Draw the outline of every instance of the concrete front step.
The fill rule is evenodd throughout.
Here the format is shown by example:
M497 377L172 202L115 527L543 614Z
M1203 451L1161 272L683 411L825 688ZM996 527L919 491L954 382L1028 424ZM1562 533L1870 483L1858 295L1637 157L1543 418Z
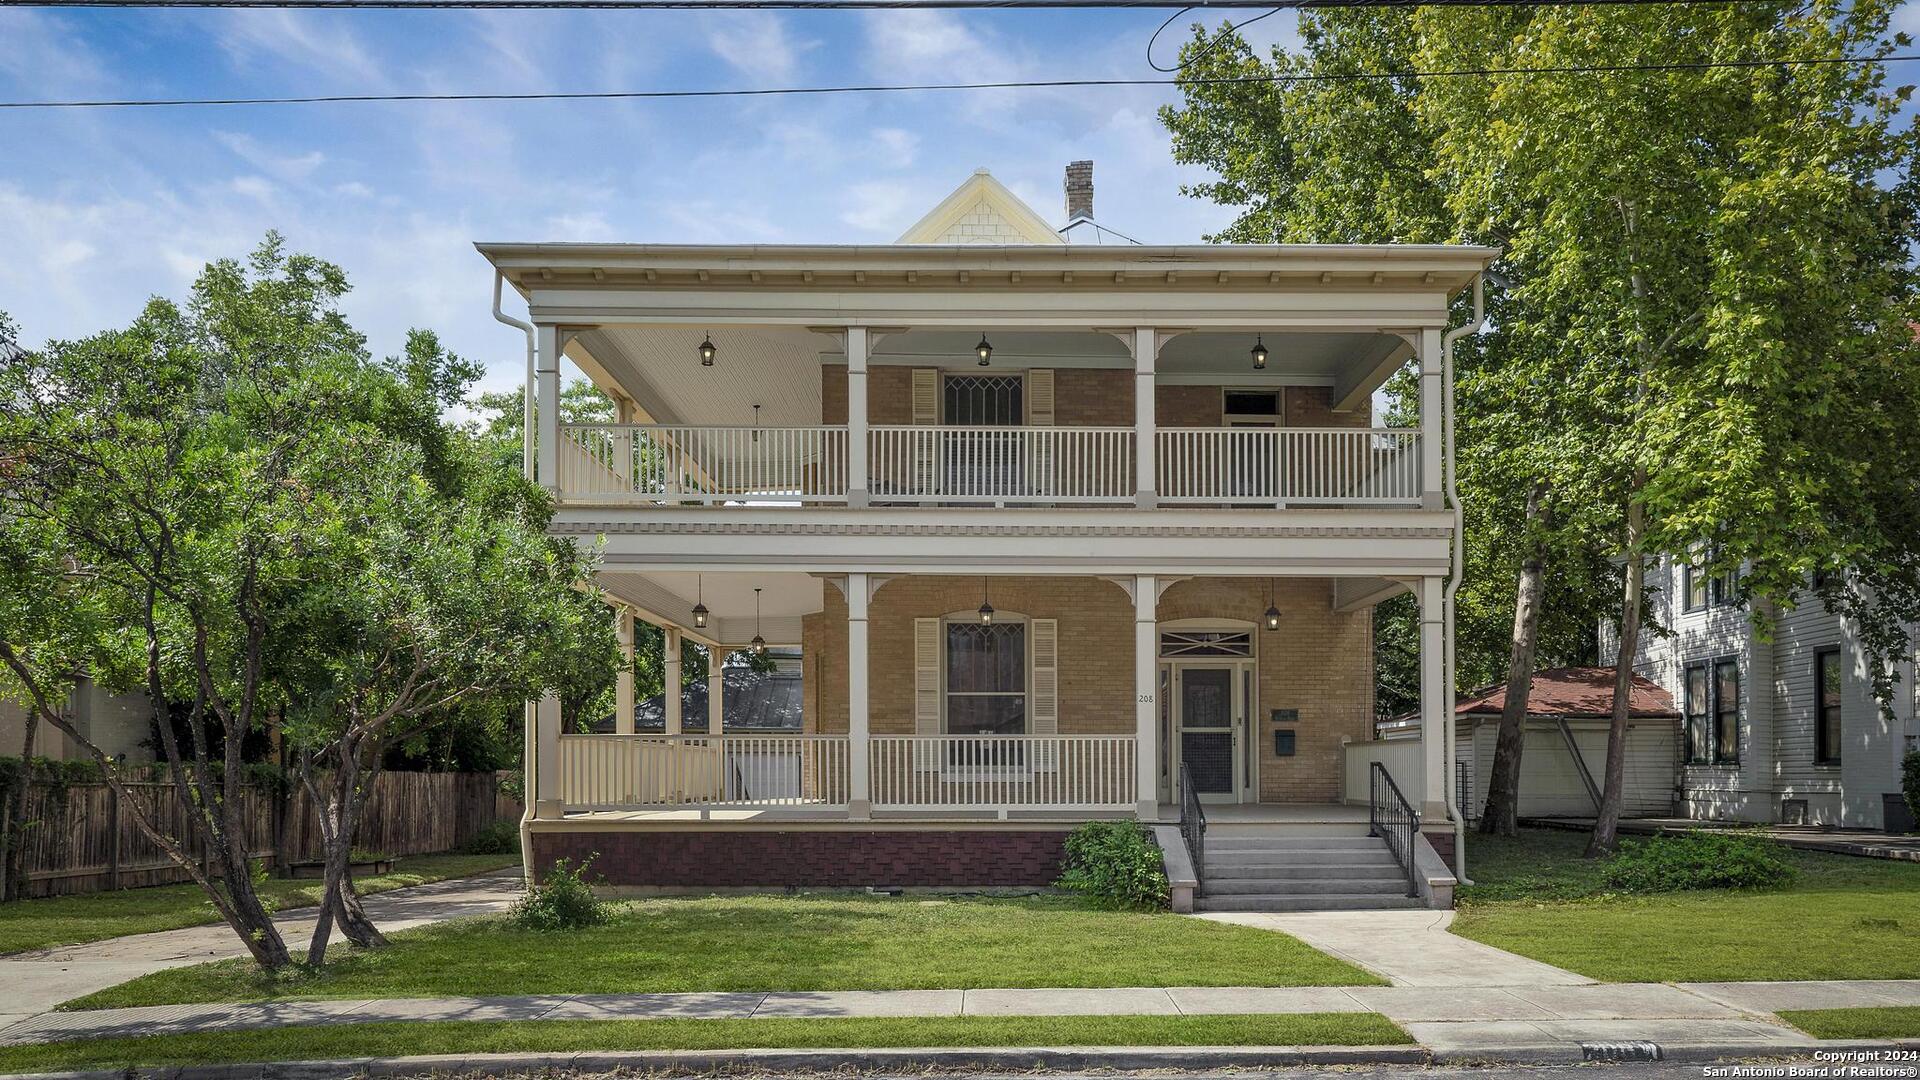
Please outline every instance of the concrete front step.
M1196 898L1195 909L1202 912L1273 912L1420 908L1424 905L1420 897L1406 897L1402 891L1391 894L1308 894L1302 895L1256 894L1212 895Z
M1359 847L1384 846L1385 839L1367 835L1363 829L1359 834L1347 835L1237 834L1218 836L1210 827L1205 838L1205 846L1209 853L1218 850L1249 851L1291 851L1325 849L1345 849Z
M1205 880L1209 882L1231 880L1255 880L1279 883L1292 881L1338 879L1405 881L1405 872L1395 861L1377 861L1278 866L1243 866L1210 864L1206 869Z
M1216 852L1210 848L1205 851L1204 866L1209 872L1236 869L1256 870L1311 866L1344 865L1398 865L1391 852L1382 847L1375 848L1328 850L1311 850L1295 852Z
M1330 894L1404 894L1407 885L1404 873L1392 877L1301 879L1242 878L1208 877L1202 886L1201 895L1207 897L1231 895L1291 895Z

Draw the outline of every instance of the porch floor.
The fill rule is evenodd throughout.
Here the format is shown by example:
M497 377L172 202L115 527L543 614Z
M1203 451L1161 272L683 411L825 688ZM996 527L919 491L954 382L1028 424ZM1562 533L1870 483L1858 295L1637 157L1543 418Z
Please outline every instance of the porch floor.
M561 819L571 825L684 825L693 824L760 825L808 823L845 824L852 822L843 808L791 807L692 807L570 811ZM1294 825L1307 826L1365 824L1368 820L1368 807L1339 804L1246 804L1207 805L1205 811L1209 825ZM1010 810L1003 815L973 810L958 810L950 812L916 811L874 811L866 824L882 824L998 821L1021 822L1069 822L1130 816L1122 813L1110 815L1038 810ZM1157 824L1178 823L1180 806L1162 803L1158 807Z

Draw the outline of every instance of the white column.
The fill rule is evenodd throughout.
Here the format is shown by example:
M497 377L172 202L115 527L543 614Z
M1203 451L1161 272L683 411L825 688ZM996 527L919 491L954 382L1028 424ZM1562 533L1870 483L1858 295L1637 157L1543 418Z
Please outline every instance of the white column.
M665 719L665 734L678 735L682 733L682 678L681 639L679 630L672 627L663 627L663 695Z
M868 455L868 392L867 380L869 337L868 327L848 327L846 334L848 446L847 450L848 490L848 504L853 507L868 506L870 489Z
M708 664L708 685L707 730L710 735L722 735L724 728L724 665L731 651L715 646L709 646L707 650Z
M618 735L633 735L633 612L623 607L613 609L613 632L620 642L620 674L613 676L613 734Z
M1136 782L1137 816L1143 820L1158 820L1158 763L1157 646L1156 614L1158 591L1156 577L1149 575L1134 577L1136 686Z
M550 324L540 324L536 328L537 350L536 384L537 390L537 437L536 458L538 483L549 491L558 491L558 426L560 387L559 360L559 336L557 328Z
M848 726L849 817L864 819L870 816L870 741L868 664L869 660L868 575L864 573L849 573L846 585L848 612Z
M559 739L561 727L561 709L558 694L548 693L540 699L536 707L535 788L533 795L536 819L555 819L564 816L564 804L561 798L559 779Z
M1444 385L1442 367L1442 332L1438 327L1421 330L1419 351L1420 371L1420 480L1423 506L1430 510L1444 507L1443 487L1444 481L1442 452Z
M1420 777L1394 777L1406 796L1419 810L1424 821L1444 822L1447 818L1444 802L1446 747L1449 714L1454 704L1446 682L1443 650L1444 642L1443 578L1429 575L1419 580L1420 625L1419 640L1422 768Z
M1143 509L1153 508L1157 503L1155 460L1155 377L1158 343L1157 328L1139 327L1134 329L1135 387L1136 505Z

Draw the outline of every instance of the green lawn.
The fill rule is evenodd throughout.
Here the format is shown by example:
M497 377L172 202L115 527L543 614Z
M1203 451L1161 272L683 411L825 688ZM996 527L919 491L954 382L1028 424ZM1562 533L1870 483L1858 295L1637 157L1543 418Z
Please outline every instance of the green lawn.
M1468 871L1477 884L1461 890L1454 933L1606 981L1708 981L1920 978L1920 864L1800 851L1788 855L1801 874L1793 885L1776 891L1720 890L1633 896L1609 894L1596 864L1580 858L1586 834L1552 830L1525 830L1515 839L1469 837Z
M161 971L69 1003L75 1008L262 999L714 991L1216 985L1377 985L1381 980L1283 934L1173 915L1098 910L1074 898L952 899L827 896L782 897L657 898L622 904L611 924L585 930L550 934L515 929L503 918L468 919L395 934L391 948L369 951L336 949L323 972L264 977L244 960Z
M218 918L199 885L183 884L22 901L0 906L0 954L219 922ZM500 855L427 855L396 860L393 873L356 879L362 893L380 892L518 865L518 854ZM318 903L318 881L273 879L263 885L263 894L281 910Z
M512 1052L574 1053L595 1051L801 1048L1073 1046L1149 1045L1154 1046L1393 1046L1413 1043L1395 1024L1373 1012L1282 1015L1104 1016L913 1018L815 1018L724 1020L537 1021L382 1023L287 1027L273 1030L118 1038L0 1048L0 1072L23 1072L130 1066L203 1065L217 1063Z
M1920 1006L1782 1011L1778 1016L1811 1035L1823 1039L1903 1039L1920 1038Z

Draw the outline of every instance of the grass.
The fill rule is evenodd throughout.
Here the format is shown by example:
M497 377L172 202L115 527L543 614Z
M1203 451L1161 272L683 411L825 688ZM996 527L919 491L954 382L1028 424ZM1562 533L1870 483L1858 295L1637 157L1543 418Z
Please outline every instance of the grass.
M116 937L220 922L201 887L191 883L21 901L0 906L0 954L96 941ZM397 859L392 873L355 879L361 893L368 894L460 877L519 864L518 854L500 855L430 855ZM318 903L320 881L271 879L263 885L262 894L280 910Z
M1105 1016L907 1018L795 1018L728 1020L531 1021L379 1023L292 1027L269 1030L101 1039L0 1048L0 1072L20 1072L130 1066L204 1065L220 1063L511 1052L574 1053L595 1051L805 1048L1204 1045L1300 1046L1392 1046L1412 1043L1404 1031L1377 1013L1283 1015Z
M1920 864L1794 850L1787 855L1800 874L1793 885L1776 890L1712 890L1629 896L1609 892L1597 863L1581 858L1587 835L1559 830L1523 830L1518 838L1470 837L1468 870L1477 884L1459 891L1460 912L1451 929L1457 934L1605 981L1711 981L1920 978Z
M301 969L266 977L246 961L225 961L158 972L67 1004L73 1009L193 1002L322 998L723 991L1211 985L1377 985L1380 979L1280 933L1165 914L1101 910L1069 897L941 899L849 896L731 897L653 899L620 904L611 923L583 930L553 933L519 930L502 917L462 920L398 933L390 948L368 951L337 949L322 972Z
M1819 1039L1891 1039L1920 1038L1920 1006L1887 1007L1781 1011L1777 1016Z

